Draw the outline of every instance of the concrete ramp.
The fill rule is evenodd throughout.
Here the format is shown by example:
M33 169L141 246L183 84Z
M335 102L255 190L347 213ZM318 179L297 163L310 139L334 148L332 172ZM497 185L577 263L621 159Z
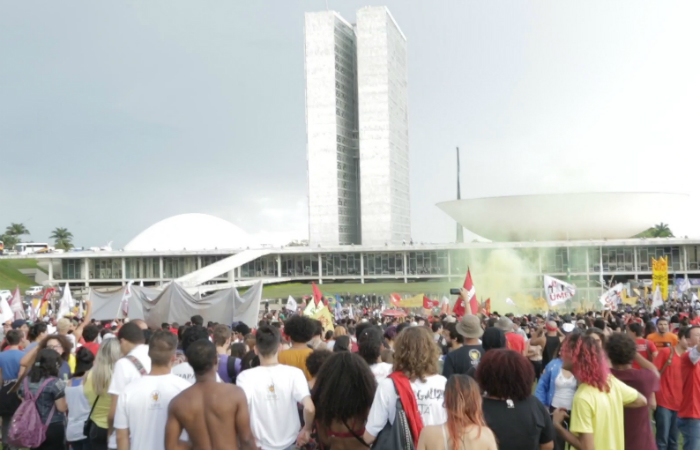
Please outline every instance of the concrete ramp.
M272 250L260 249L258 250L246 250L212 264L175 280L181 286L187 289L199 286L211 280L229 272L245 264L263 256L270 254Z
M291 278L260 278L258 279L254 279L229 283L221 283L206 285L201 285L196 287L186 288L187 292L193 295L197 293L202 294L226 289L235 288L249 287L262 280L263 285L282 283L291 281Z

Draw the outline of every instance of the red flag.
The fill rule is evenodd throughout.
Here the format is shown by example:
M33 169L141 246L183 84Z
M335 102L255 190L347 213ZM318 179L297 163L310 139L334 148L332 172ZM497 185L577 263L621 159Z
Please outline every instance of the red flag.
M396 293L392 293L390 296L390 302L394 305L398 307L402 299L401 299L400 295Z
M316 307L323 300L323 296L319 289L315 284L313 281L312 284L313 296L315 303Z
M423 301L423 308L426 309L431 309L438 306L440 304L439 303L436 299L435 301L431 300L426 296L424 296Z
M469 268L463 287L467 292L467 301L469 302L471 313L475 315L478 313L479 305L476 296L476 290L471 276ZM463 308L466 306L462 302L461 307Z
M490 298L488 298L485 303L485 310L487 315L490 315L491 313L491 302Z

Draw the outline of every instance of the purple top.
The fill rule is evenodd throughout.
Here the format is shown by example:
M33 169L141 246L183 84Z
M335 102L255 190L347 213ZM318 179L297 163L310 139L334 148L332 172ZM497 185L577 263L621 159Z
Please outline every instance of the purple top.
M217 372L222 381L226 383L231 383L233 382L229 374L228 367L229 355L218 355L218 359L219 363ZM236 377L240 373L241 369L241 360L238 358L236 358L234 364L234 369Z

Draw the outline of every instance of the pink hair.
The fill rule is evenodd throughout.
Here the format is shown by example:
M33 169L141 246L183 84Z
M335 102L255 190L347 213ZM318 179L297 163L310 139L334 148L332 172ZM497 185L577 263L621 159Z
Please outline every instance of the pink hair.
M610 373L610 368L606 357L602 350L595 340L589 336L575 334L568 336L562 344L561 355L564 358L569 359L573 362L572 373L580 383L585 383L594 387L603 392L609 392L609 388L608 380Z

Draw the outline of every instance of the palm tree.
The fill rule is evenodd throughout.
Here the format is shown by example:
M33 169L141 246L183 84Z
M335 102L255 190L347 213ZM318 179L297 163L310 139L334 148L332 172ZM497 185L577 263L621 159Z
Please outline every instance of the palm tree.
M18 237L24 235L30 234L29 230L23 224L19 223L11 223L6 229L6 235Z
M653 227L652 229L653 237L660 237L658 238L667 237L674 237L674 236L668 224L662 222Z
M56 228L51 234L50 238L54 240L56 249L68 250L73 247L72 240L73 236L71 232L69 232L67 228Z

